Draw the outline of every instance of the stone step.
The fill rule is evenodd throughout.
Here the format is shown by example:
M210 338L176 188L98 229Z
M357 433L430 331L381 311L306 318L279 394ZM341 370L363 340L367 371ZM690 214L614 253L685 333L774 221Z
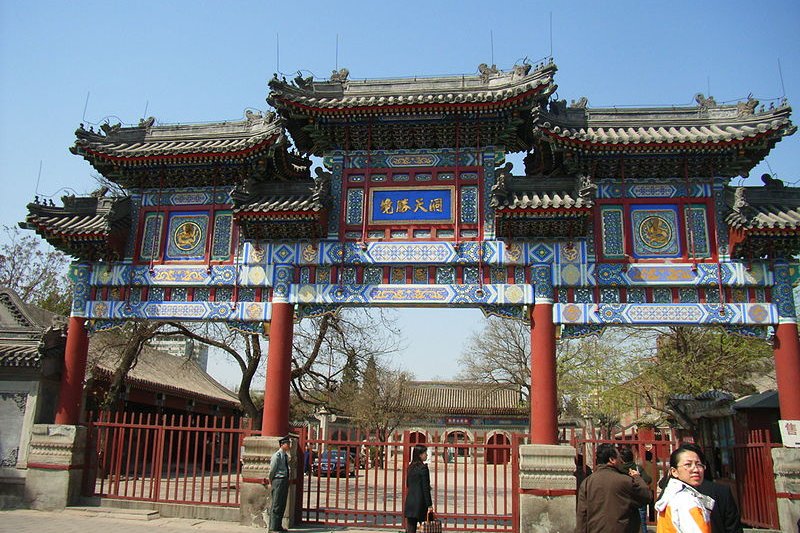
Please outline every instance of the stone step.
M87 516L99 516L111 518L147 521L160 519L160 515L159 511L150 509L129 509L112 507L82 506L72 506L66 508L65 512Z

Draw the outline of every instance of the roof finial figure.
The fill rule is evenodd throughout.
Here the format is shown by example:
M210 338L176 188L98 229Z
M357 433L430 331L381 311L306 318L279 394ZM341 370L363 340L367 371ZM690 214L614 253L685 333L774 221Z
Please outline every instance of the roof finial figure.
M586 109L588 105L588 99L586 96L582 96L577 100L571 100L569 108L582 109Z
M749 94L746 102L739 102L737 105L737 115L740 117L753 115L756 107L758 106L759 102L758 100L752 97L752 94Z
M782 180L772 177L770 174L766 173L761 176L762 181L767 188L775 189L779 189L784 188L784 184Z
M494 208L501 206L506 202L509 193L507 188L506 179L512 177L511 171L514 163L508 162L501 168L497 170L497 176L495 184L492 187L490 192L491 196L490 206Z
M349 74L349 70L346 68L342 68L338 70L340 71L333 70L329 81L339 82L343 82L347 81Z
M298 71L296 76L293 81L298 88L302 89L307 88L311 86L313 82L313 75L307 77L303 77L302 72Z
M492 76L500 73L499 69L494 64L490 67L485 63L481 63L478 67L478 72L479 70L481 80L486 84Z
M697 93L694 98L701 110L705 110L717 107L717 104L713 96L709 96L706 98L703 93Z

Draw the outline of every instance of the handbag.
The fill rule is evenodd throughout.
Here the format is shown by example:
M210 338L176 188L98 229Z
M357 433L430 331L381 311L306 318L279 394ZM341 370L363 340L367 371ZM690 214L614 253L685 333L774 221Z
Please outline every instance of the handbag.
M421 529L423 533L442 533L443 529L442 521L436 518L433 512L429 510L426 515L426 519L421 525Z

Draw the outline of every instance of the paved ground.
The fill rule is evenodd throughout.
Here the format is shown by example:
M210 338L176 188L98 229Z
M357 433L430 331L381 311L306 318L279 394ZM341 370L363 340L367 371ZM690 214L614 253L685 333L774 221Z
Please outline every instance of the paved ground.
M108 533L186 533L192 531L212 531L220 533L250 533L263 530L251 528L228 522L172 518L161 518L147 521L106 517L91 513L63 512L50 512L27 510L12 510L10 511L0 511L0 531L19 533L87 533L91 532ZM328 527L322 528L303 527L291 530L298 533L374 533L368 530ZM398 533L393 530L383 530L383 533Z

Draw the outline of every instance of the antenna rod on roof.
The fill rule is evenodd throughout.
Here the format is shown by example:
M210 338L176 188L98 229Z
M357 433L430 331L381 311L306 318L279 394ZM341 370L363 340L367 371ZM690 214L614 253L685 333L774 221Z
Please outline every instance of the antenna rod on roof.
M39 193L39 186L42 170L42 160L40 159L39 169L37 179L35 190L35 194L38 195Z
M147 113L149 105L149 100L147 100L146 103L145 110L144 108L144 113L142 118L146 119L147 117Z
M549 14L549 31L550 47L550 51L549 55L551 59L553 56L553 38L552 17L552 10Z
M784 80L781 67L780 59L778 57L778 68L780 80L781 84L782 98L785 98L786 94L785 89Z
M707 96L710 97L711 97L710 80L710 76L707 76Z
M91 92L87 91L87 94L84 107L82 118L82 122L85 122L85 117L88 105L88 104L90 93Z
M494 58L493 36L493 32L491 29L490 31L490 40L491 60L491 65L493 66L495 65Z
M276 33L276 72L280 74L280 48L279 33Z
M339 36L337 32L336 36L335 55L335 69L338 73L338 63L339 43Z

